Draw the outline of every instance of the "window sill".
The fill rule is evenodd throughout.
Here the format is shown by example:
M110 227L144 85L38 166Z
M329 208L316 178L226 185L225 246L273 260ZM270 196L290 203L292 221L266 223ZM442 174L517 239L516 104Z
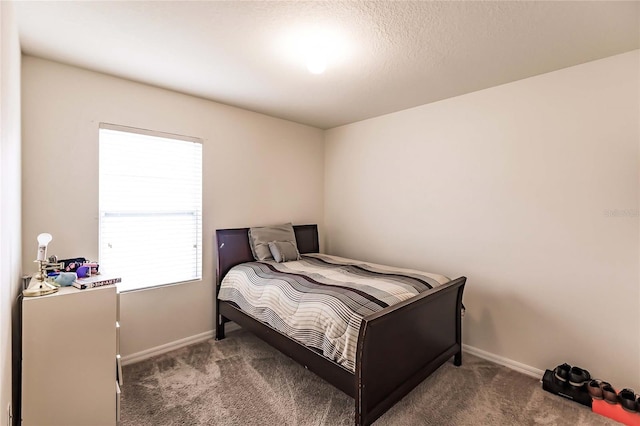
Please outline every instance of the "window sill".
M127 288L127 286L122 283L117 283L118 293L122 294L126 293L139 292L150 290L155 290L161 288L169 287L174 286L180 286L185 284L196 283L202 283L202 278L197 279L191 280L178 282L170 283L155 285L151 285L143 287L133 288Z

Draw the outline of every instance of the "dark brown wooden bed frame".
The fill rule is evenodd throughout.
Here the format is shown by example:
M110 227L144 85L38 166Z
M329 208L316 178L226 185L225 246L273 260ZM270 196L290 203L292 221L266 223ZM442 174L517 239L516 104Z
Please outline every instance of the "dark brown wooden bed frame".
M457 367L462 363L461 320L462 299L466 278L461 277L395 305L363 318L357 345L355 374L342 366L248 315L233 305L217 298L222 279L233 266L254 260L249 244L247 228L216 230L217 263L216 282L216 340L224 339L225 335L224 324L229 321L233 321L248 330L347 394L355 399L355 425L368 425L372 423L452 356ZM302 253L319 253L319 246L317 225L294 226L298 249Z

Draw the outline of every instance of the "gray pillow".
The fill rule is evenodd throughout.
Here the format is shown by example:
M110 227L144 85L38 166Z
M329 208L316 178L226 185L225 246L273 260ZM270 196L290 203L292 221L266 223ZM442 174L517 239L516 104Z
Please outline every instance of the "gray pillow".
M290 222L286 224L262 227L253 227L249 229L249 242L253 255L256 260L265 260L272 259L272 255L269 246L269 242L282 242L286 241L291 242L295 245L297 252L297 246L293 226Z
M292 261L296 260L300 260L300 255L296 246L293 242L289 241L273 241L268 243L269 248L274 260L278 263Z

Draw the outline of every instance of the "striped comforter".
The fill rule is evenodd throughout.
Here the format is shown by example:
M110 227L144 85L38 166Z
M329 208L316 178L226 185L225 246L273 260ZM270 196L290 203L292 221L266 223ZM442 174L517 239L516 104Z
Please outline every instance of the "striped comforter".
M421 292L449 281L446 276L361 262L323 254L306 254L301 260L283 263L271 261L243 263L232 268L223 279L219 293L219 299L231 302L250 315L305 345L316 350L351 371L355 371L355 354L361 321L363 317L410 298Z

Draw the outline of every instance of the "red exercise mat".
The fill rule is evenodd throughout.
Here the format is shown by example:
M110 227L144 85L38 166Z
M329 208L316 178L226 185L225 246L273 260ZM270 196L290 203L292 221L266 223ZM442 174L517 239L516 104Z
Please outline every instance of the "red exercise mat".
M592 402L592 411L601 415L612 419L628 426L640 426L640 415L638 412L632 413L624 410L620 404L610 404L602 400L594 400Z

